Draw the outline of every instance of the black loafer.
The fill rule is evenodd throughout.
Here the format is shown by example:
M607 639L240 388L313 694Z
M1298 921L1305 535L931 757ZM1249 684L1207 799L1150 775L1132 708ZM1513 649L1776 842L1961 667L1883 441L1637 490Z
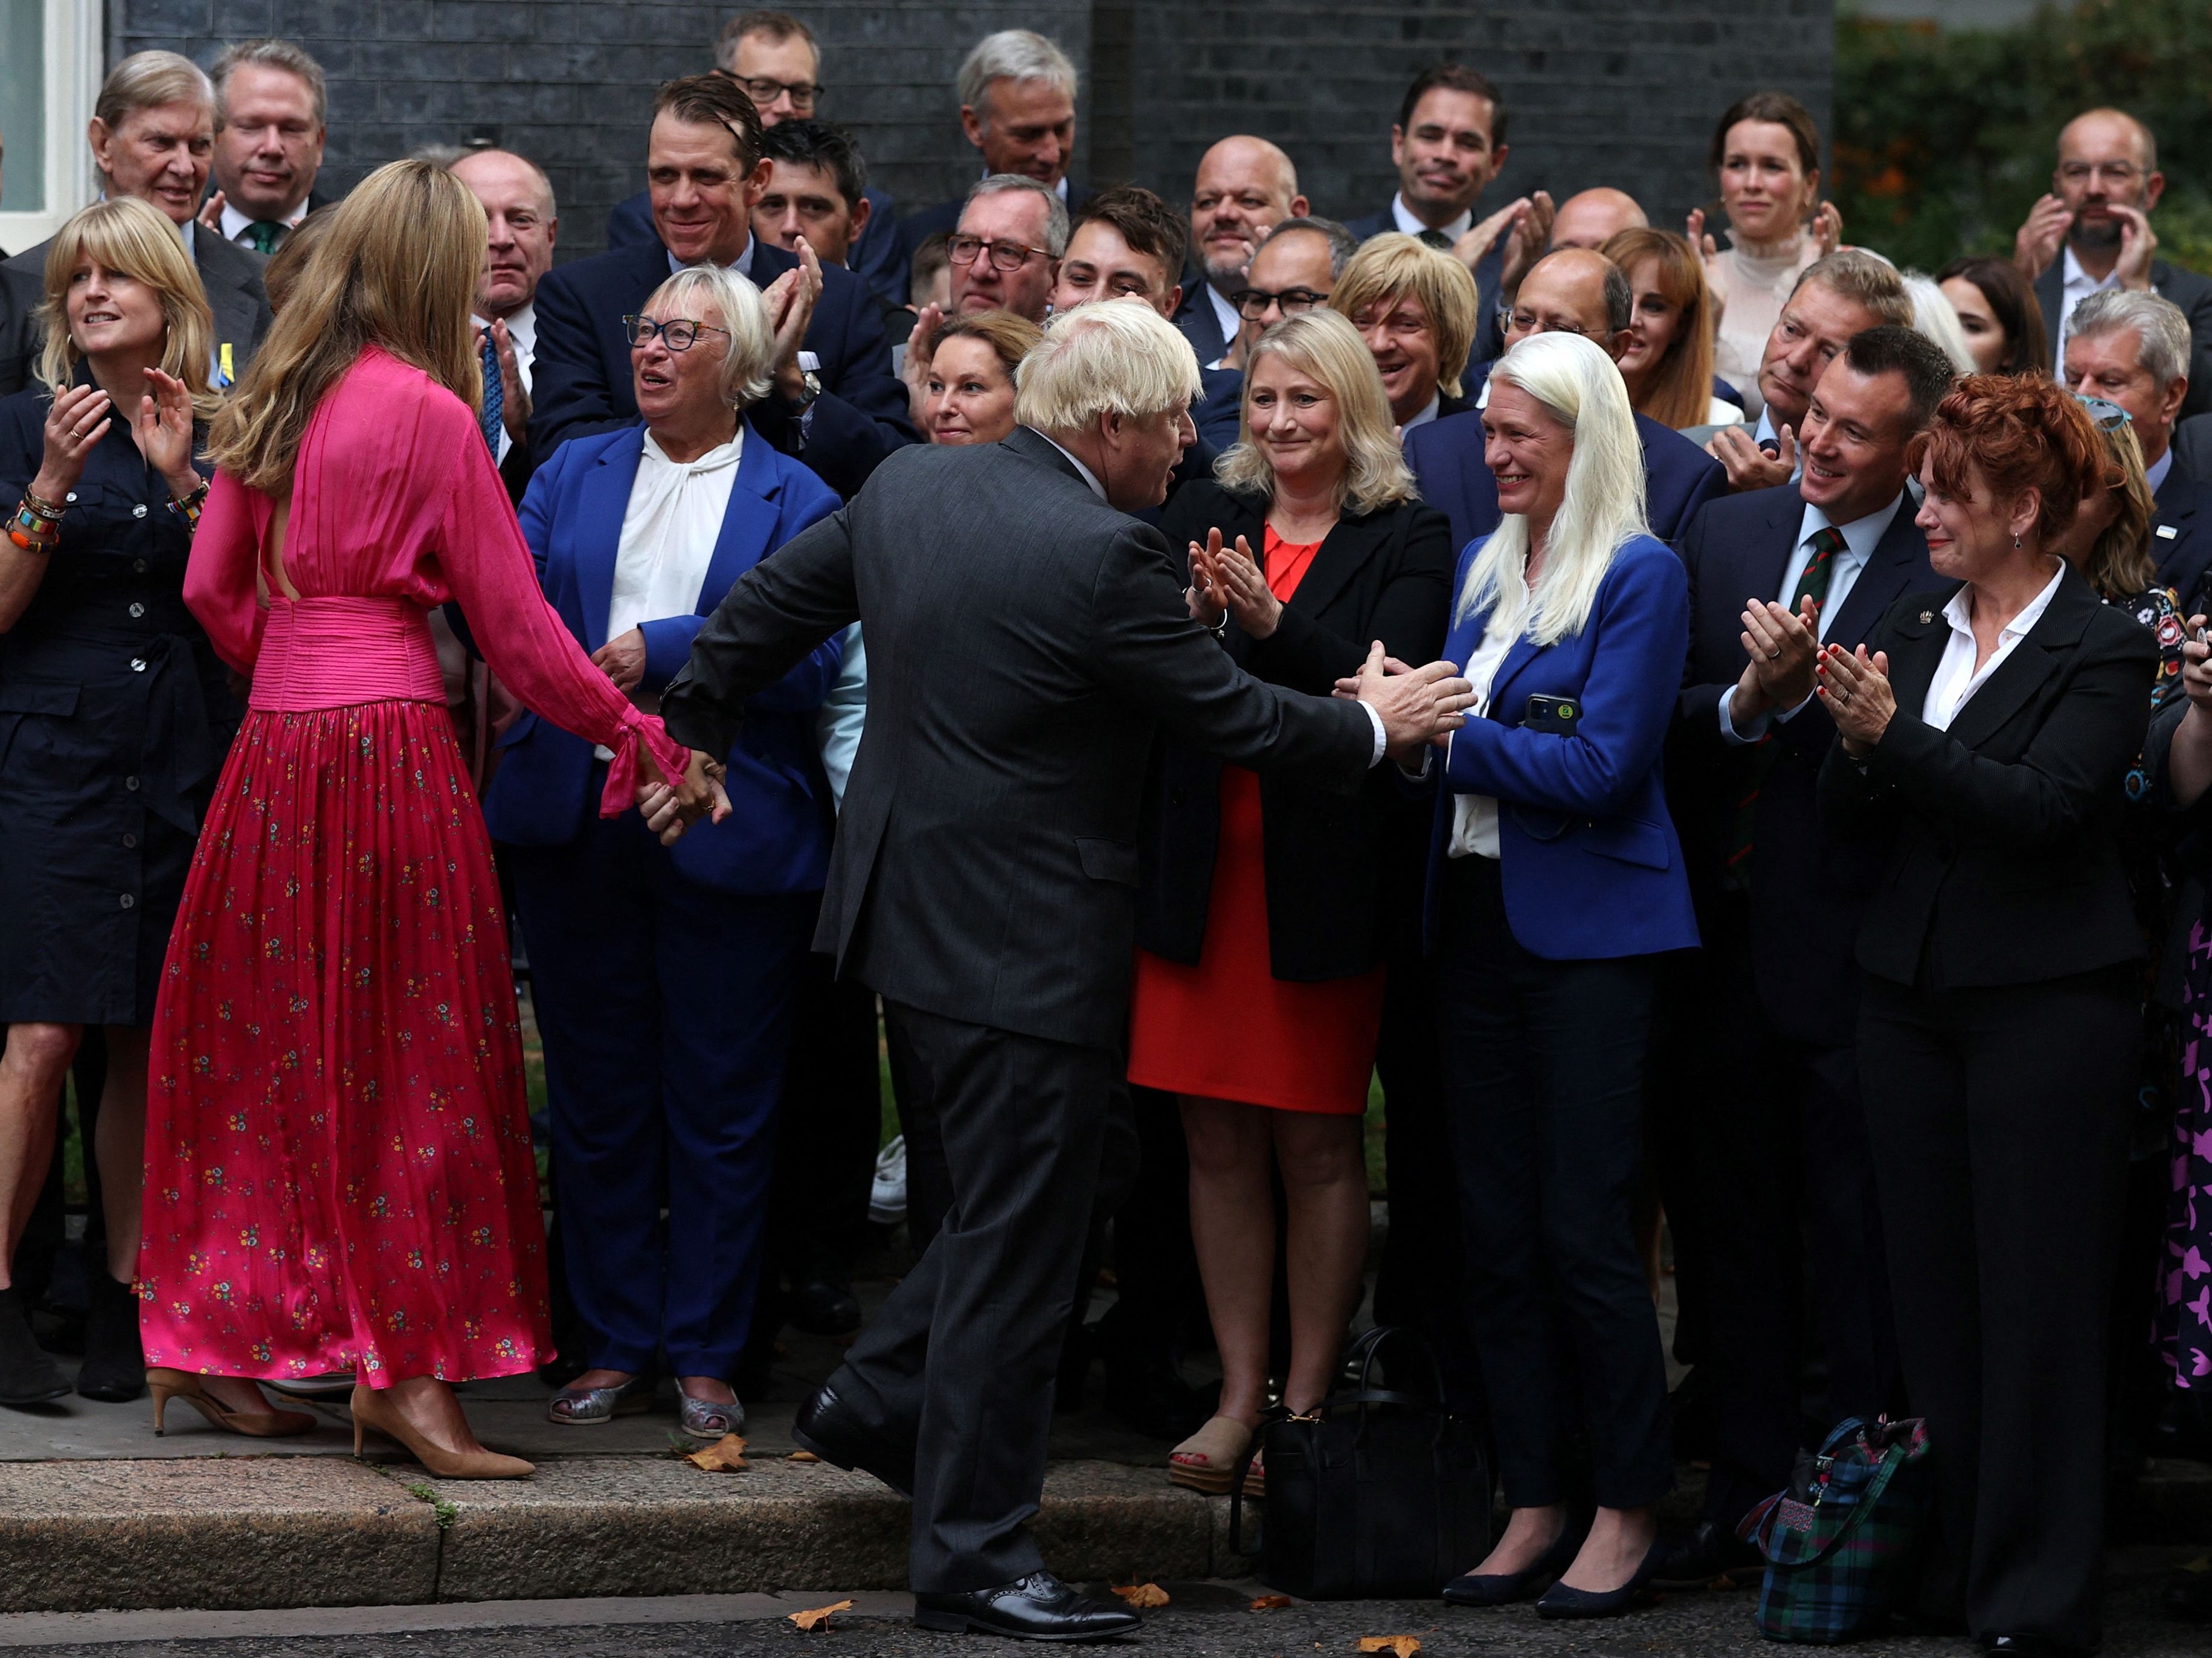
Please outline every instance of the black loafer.
M1009 1583L980 1590L957 1593L917 1593L914 1623L917 1627L938 1631L987 1633L1022 1640L1068 1643L1109 1641L1136 1633L1142 1622L1134 1612L1087 1599L1047 1571L1041 1570Z
M1556 1540L1534 1564L1521 1572L1483 1575L1466 1574L1444 1585L1441 1596L1448 1604L1470 1607L1494 1607L1541 1595L1572 1563L1587 1535L1587 1525L1569 1521Z
M1600 1592L1585 1591L1557 1582L1537 1600L1535 1608L1540 1616L1561 1620L1602 1619L1623 1612L1646 1592L1661 1545L1656 1542L1629 1581L1613 1590Z
M1763 1573L1765 1562L1756 1549L1711 1520L1705 1518L1688 1532L1661 1538L1657 1562L1650 1576L1652 1586L1664 1589L1704 1589L1730 1573L1747 1576Z
M794 1421L791 1436L801 1448L842 1469L865 1471L910 1499L915 1484L915 1455L912 1448L900 1448L868 1429L830 1385L824 1383L802 1404Z

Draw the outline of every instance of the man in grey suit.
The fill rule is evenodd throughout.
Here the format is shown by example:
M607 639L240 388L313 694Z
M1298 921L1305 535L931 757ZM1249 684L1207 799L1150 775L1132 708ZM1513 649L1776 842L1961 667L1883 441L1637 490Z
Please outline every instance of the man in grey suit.
M219 387L240 375L273 319L261 279L263 258L196 222L213 155L216 100L210 78L188 59L172 52L149 50L123 59L103 82L88 134L106 196L137 196L161 210L177 227L200 277L215 322L213 378ZM49 243L42 243L6 262L42 283Z
M1352 701L1310 698L1247 677L1192 616L1200 607L1158 532L1124 514L1160 502L1183 446L1200 374L1188 343L1150 306L1106 301L1063 314L1024 365L1015 434L985 448L910 447L890 455L851 504L765 560L725 598L661 704L672 733L704 754L727 753L744 703L822 639L860 619L870 648L870 715L846 793L817 944L884 997L888 1021L940 1121L956 1199L937 1236L795 1423L799 1443L836 1465L863 1467L914 1497L910 1570L920 1625L1048 1640L1098 1639L1134 1629L1133 1614L1084 1600L1047 1572L1026 1527L1040 1500L1057 1357L1092 1207L1127 1015L1143 774L1162 726L1229 760L1350 793L1387 752L1406 759L1462 720L1471 695L1447 663L1386 677L1378 645Z

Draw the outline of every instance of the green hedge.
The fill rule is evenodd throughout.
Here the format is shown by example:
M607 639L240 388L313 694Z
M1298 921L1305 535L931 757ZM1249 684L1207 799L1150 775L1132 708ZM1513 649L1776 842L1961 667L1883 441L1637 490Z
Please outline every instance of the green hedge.
M2106 103L2133 112L2157 133L2167 189L2154 220L2162 258L2212 272L2212 4L2206 0L2087 0L2069 9L2043 7L2031 21L2011 29L1942 31L1929 26L1839 15L1837 33L1833 191L1849 240L1877 248L1902 264L1932 270L1960 252L2010 252L2015 230L2035 199L2048 189L2058 129L2079 111Z

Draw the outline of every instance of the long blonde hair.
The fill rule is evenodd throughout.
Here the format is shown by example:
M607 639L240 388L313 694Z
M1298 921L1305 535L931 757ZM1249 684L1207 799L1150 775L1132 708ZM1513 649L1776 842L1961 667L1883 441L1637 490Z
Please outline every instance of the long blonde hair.
M1347 462L1340 487L1340 503L1364 514L1414 496L1414 480L1402 457L1380 375L1363 338L1348 320L1331 309L1317 308L1285 318L1267 329L1254 344L1244 372L1247 399L1257 365L1266 355L1278 355L1326 385L1336 402ZM1225 488L1273 498L1275 482L1273 466L1252 438L1248 402L1240 407L1240 440L1216 460L1215 477Z
M482 405L482 373L468 318L489 239L485 216L472 191L441 167L410 159L380 167L347 196L211 433L209 453L221 469L248 485L277 495L286 495L303 432L324 396L371 343L423 372L473 409Z
M2140 443L2131 422L2099 430L2118 477L2107 486L2118 499L2116 516L2088 548L2082 573L2100 596L2113 600L2133 598L2159 585L2156 562L2150 552L2150 530L2157 512L2155 500L2148 482Z
M70 331L66 310L69 286L78 265L87 260L144 284L157 294L167 328L161 368L185 385L198 420L211 419L222 403L209 378L215 324L202 287L173 222L149 203L136 197L117 197L89 205L67 221L52 240L45 265L44 301L38 313L45 337L36 370L38 379L56 396L73 384L81 354ZM117 409L116 416L128 422L131 410Z
M1610 356L1582 335L1547 331L1521 339L1491 368L1489 384L1514 386L1533 398L1571 434L1572 447L1562 503L1547 535L1543 567L1532 590L1525 578L1530 537L1526 516L1507 513L1470 569L1456 609L1460 618L1492 608L1492 628L1504 626L1548 647L1584 629L1599 590L1618 550L1634 537L1648 535L1643 455L1626 388Z

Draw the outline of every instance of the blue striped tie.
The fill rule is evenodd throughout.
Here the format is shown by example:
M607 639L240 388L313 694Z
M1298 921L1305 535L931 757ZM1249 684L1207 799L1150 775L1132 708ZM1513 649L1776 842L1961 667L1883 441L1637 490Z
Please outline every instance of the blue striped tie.
M503 423L504 396L498 353L489 327L480 335L483 380L483 393L479 427L495 461L499 454L499 439Z

